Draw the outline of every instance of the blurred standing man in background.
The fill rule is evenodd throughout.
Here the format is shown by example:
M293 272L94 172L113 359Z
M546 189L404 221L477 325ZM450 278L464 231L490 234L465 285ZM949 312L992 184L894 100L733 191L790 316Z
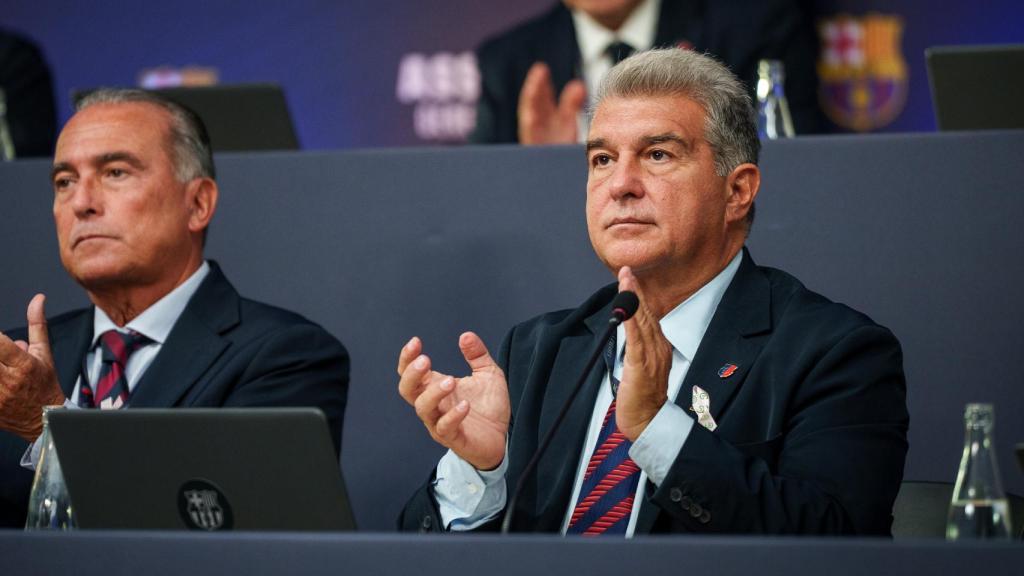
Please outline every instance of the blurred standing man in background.
M155 407L317 406L326 414L336 447L340 449L342 422L348 387L348 357L343 345L319 326L291 312L240 297L216 263L203 258L206 233L217 206L218 194L209 139L201 120L193 112L150 93L134 90L101 90L84 97L58 139L52 172L53 208L62 263L72 278L83 287L94 306L46 319L43 294L36 295L27 306L28 328L0 336L0 526L23 525L32 474L22 467L38 456L38 447L26 450L40 435L42 406L66 404L88 408Z
M818 106L816 62L818 51L817 36L803 3L798 0L562 0L545 13L485 42L476 52L482 85L478 102L476 126L469 141L477 143L567 144L579 142L586 134L586 126L580 127L581 113L610 67L633 52L652 48L681 47L713 55L728 66L747 86L752 96L760 58L782 60L786 73L785 88L797 135L822 131L822 115Z
M575 309L544 314L511 329L495 362L478 336L465 332L458 344L473 373L460 379L433 371L422 341L414 338L401 349L398 365L400 395L413 407L433 438L448 449L427 484L408 502L399 523L406 530L495 529L509 494L524 484L510 527L519 531L628 535L665 532L889 535L892 507L902 479L908 423L901 349L892 333L858 312L813 293L787 273L756 265L745 247L760 181L755 113L743 84L720 63L689 50L668 49L637 54L610 70L599 93L587 143L588 174L586 216L593 249L617 279ZM536 469L523 476L526 465L548 432L595 345L604 348L605 364L598 362ZM641 306L609 342L594 342L611 315L611 301L619 290L637 293Z

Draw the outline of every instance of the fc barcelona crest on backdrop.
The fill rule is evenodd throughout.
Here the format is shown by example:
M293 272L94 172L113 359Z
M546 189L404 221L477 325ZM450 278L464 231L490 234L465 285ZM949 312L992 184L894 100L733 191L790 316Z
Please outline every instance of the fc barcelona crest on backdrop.
M818 25L823 47L817 69L821 82L820 95L823 108L830 119L839 126L859 132L866 132L888 125L901 113L905 105L908 85L907 65L900 48L904 21L899 16L871 13L861 17L839 15L822 21Z

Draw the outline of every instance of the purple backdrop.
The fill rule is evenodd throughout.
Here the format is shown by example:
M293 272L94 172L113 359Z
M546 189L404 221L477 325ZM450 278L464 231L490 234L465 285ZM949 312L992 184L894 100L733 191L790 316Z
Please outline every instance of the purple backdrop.
M464 72L467 55L482 39L547 8L552 0L523 0L511 2L381 0L340 2L297 0L283 4L263 3L257 8L222 0L183 0L173 3L86 3L69 0L8 0L0 12L0 25L34 38L44 48L53 69L62 121L69 116L68 95L72 89L103 85L135 85L142 70L165 66L177 69L193 66L216 69L221 83L278 82L285 87L302 145L308 149L417 145L451 142L471 106L471 77ZM809 3L820 18L834 17L838 12L860 17L874 11L903 18L901 51L908 66L908 93L905 110L881 131L932 131L935 127L922 51L928 46L946 44L1024 42L1024 4L1018 0L943 3L941 9L927 0L814 0ZM407 70L404 103L396 92L402 61L413 63Z

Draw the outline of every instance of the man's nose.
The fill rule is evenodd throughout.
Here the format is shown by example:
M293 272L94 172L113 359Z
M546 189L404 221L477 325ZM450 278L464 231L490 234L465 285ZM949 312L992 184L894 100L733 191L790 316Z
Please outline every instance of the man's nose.
M624 155L619 158L609 183L610 192L613 199L618 200L628 196L641 197L644 193L642 183L640 162L638 158L632 155Z
M70 204L75 214L80 217L84 217L101 212L101 193L99 189L99 185L91 178L82 178L75 187L72 193Z

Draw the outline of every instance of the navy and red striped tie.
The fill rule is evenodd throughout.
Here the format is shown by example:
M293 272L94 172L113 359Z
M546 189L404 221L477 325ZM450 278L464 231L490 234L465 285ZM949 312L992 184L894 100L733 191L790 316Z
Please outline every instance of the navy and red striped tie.
M101 335L99 340L102 363L99 374L94 385L89 382L87 367L84 360L79 393L79 405L88 408L115 409L122 407L127 401L129 393L125 370L129 356L143 346L152 341L145 336L133 331L125 333L114 330L109 330Z
M640 469L628 454L631 443L617 428L615 417L616 400L613 400L606 413L596 446L588 464L578 498L566 533L593 536L605 534L624 535L629 523L640 473ZM614 375L615 336L609 342L604 355L613 391L617 393L618 381Z

